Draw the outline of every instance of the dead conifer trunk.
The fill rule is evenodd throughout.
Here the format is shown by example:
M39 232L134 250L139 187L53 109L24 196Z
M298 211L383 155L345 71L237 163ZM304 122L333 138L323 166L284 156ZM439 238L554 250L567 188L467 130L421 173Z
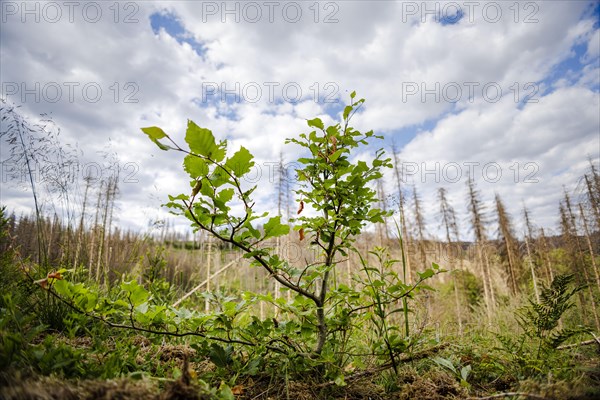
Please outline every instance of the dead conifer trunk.
M550 250L546 236L543 228L541 228L540 233L540 237L541 253L542 253L546 268L546 282L549 286L554 279L554 275L552 269L552 263L549 256Z
M600 276L597 265L595 261L595 255L593 249L592 243L590 238L590 234L588 226L587 220L584 213L583 207L580 202L579 207L580 213L580 217L582 221L587 244L590 255L591 263L594 273L597 287L600 292Z
M468 195L468 208L471 215L471 223L474 231L478 257L482 274L484 290L484 298L488 318L488 322L491 322L491 316L495 307L493 290L489 265L485 251L485 245L487 241L485 230L485 222L483 216L483 208L482 203L479 197L479 193L476 189L473 179L469 176L467 181Z
M417 229L418 247L420 258L420 263L424 268L426 261L425 238L425 220L422 212L421 205L420 197L417 192L416 185L413 184L413 201L415 221L416 229Z
M438 191L438 198L440 202L440 210L446 234L446 240L449 252L452 245L452 235L458 244L460 242L458 226L457 224L455 212L453 208L449 203L446 196L446 189L440 188ZM456 316L458 324L459 335L463 334L461 303L458 288L458 280L455 272L453 275L454 297L455 302Z
M559 205L559 212L561 223L561 229L564 243L563 244L567 252L569 261L573 267L573 272L575 275L576 281L579 286L584 285L585 283L581 276L582 274L578 251L577 252L576 228L572 223L573 221L568 213L568 209L570 206L570 199L565 189L565 199ZM588 322L588 314L584 295L582 291L578 291L578 297L582 318L582 322L587 325Z
M495 199L496 211L498 219L499 233L500 238L502 241L506 250L508 269L508 282L512 293L515 294L518 292L518 288L516 276L518 268L517 265L518 260L516 256L515 245L516 241L514 236L512 224L509 216L499 195L496 192Z
M405 274L404 279L406 284L410 280L411 272L410 258L408 252L410 245L411 239L408 234L408 230L406 222L405 207L404 209L405 202L402 185L404 174L402 165L397 155L397 150L394 144L392 144L392 151L394 162L394 174L396 178L396 184L398 199L398 208L400 220L400 232L397 232L401 235L405 245L402 247L403 257L405 261Z
M383 223L378 224L379 240L380 246L384 247L384 237L385 239L385 243L388 243L390 238L389 235L389 229L387 216L383 218ZM387 212L387 205L386 196L383 179L377 179L377 188L379 203L379 208L386 212Z
M103 183L101 180L100 185L98 191L98 195L96 207L95 218L94 223L91 234L92 235L90 245L88 265L89 273L89 278L92 279L94 268L94 255L98 233L98 223L101 207L102 193ZM95 278L98 283L98 276L96 272Z
M85 178L86 184L84 194L81 214L78 228L77 232L76 247L73 267L76 272L79 265L80 256L83 243L85 227L84 223L85 219L86 208L88 199L88 193L90 185L90 178L89 176Z
M211 278L212 256L213 251L212 246L212 235L207 235L207 239L205 242L206 272L206 293L210 292L211 288ZM210 301L207 296L205 299L205 312L210 312Z
M535 271L535 267L533 261L533 257L529 243L533 239L532 235L533 229L527 208L524 205L523 211L527 232L524 238L528 257L528 264L529 264L536 301L539 303L539 292L537 283L537 279Z

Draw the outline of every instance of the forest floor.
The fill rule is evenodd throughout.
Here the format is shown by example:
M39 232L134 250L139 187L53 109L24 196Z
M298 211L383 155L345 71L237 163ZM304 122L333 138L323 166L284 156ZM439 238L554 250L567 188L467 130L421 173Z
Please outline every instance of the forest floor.
M341 387L328 382L317 382L310 379L281 381L264 374L240 378L231 389L231 397L211 391L201 379L205 376L212 376L217 367L209 361L195 356L196 351L187 345L153 344L139 335L131 340L140 344L140 352L137 357L140 364L152 359L157 364L168 364L181 373L178 378L156 378L148 374L136 374L114 379L69 379L51 375L47 376L21 371L6 371L0 374L0 398L8 400L49 399L71 400L86 399L153 399L160 400L193 399L227 399L252 400L284 399L313 400L318 399L375 400L502 399L519 399L592 400L600 398L600 348L596 346L583 346L574 353L577 358L572 361L579 366L580 376L572 381L553 380L551 374L544 380L527 379L522 381L499 377L493 381L484 383L473 380L468 386L463 385L448 371L433 369L423 372L423 361L410 362L400 366L393 388L385 387L384 380L389 386L389 377L382 379L383 372L365 370L348 376L346 385ZM90 359L99 357L92 347L92 338L81 337L67 342L82 351L88 350Z

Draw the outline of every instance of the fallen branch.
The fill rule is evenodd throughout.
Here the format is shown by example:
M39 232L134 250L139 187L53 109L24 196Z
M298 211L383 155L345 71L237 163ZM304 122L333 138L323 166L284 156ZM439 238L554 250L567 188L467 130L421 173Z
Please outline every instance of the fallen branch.
M560 350L572 348L589 345L593 344L597 344L600 345L600 340L596 336L595 339L587 340L582 342L566 345L564 345L557 347L557 350Z

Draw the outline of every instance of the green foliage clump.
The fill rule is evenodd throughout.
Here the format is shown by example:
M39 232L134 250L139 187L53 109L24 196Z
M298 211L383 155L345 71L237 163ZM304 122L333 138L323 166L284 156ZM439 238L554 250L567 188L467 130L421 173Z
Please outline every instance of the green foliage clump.
M570 274L565 274L556 276L549 287L542 287L539 303L529 299L529 306L523 308L520 313L518 320L519 324L529 338L535 339L539 341L539 347L540 351L548 352L555 349L568 339L576 335L591 331L586 327L564 328L556 329L564 312L572 308L575 304L570 300L576 293L586 288L582 286L571 287L574 280L574 275Z
M559 367L560 359L556 357L558 347L567 340L573 337L591 331L588 327L581 326L571 327L559 327L560 320L565 312L574 306L571 300L574 295L586 287L580 286L572 287L574 276L570 274L556 275L549 287L542 286L539 301L528 300L529 304L521 308L517 313L517 322L524 332L515 339L510 335L498 335L504 351L519 367L519 379L546 374L550 369Z

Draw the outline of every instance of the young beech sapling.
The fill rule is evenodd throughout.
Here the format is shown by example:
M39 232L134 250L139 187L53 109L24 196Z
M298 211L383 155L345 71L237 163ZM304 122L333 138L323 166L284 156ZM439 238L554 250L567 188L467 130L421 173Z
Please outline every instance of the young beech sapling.
M382 178L382 168L391 168L391 160L384 157L384 150L377 150L371 162L356 160L356 151L374 138L382 139L371 131L363 133L349 126L350 119L364 103L364 99L356 100L353 91L350 104L344 108L341 123L325 127L321 119L317 118L306 121L311 131L285 141L303 147L307 156L297 160L302 166L297 172L300 186L295 192L299 199L298 217L292 220L301 240L307 238L307 245L316 248L319 256L317 261L298 268L279 256L265 244L268 239L288 234L290 229L288 225L281 222L279 216L269 217L268 212L258 212L252 195L257 186L245 187L245 177L254 165L253 156L243 146L230 156L226 156L227 144L225 140L217 141L211 131L200 127L192 121L188 122L185 140L189 148L182 147L173 141L170 136L158 127L148 127L141 130L162 150L174 150L186 154L182 165L190 178L190 191L171 197L166 206L188 218L194 227L208 232L218 239L241 249L254 265L264 268L271 278L298 295L310 300L314 308L310 319L315 335L312 357L320 355L328 339L328 313L334 313L329 294L331 273L342 257L346 257L353 244L354 239L368 223L382 222L386 212L373 207L377 200L377 194L370 186L370 182ZM241 212L233 212L232 204L242 205ZM260 230L258 224L258 219L266 221ZM307 213L309 207L314 213Z

